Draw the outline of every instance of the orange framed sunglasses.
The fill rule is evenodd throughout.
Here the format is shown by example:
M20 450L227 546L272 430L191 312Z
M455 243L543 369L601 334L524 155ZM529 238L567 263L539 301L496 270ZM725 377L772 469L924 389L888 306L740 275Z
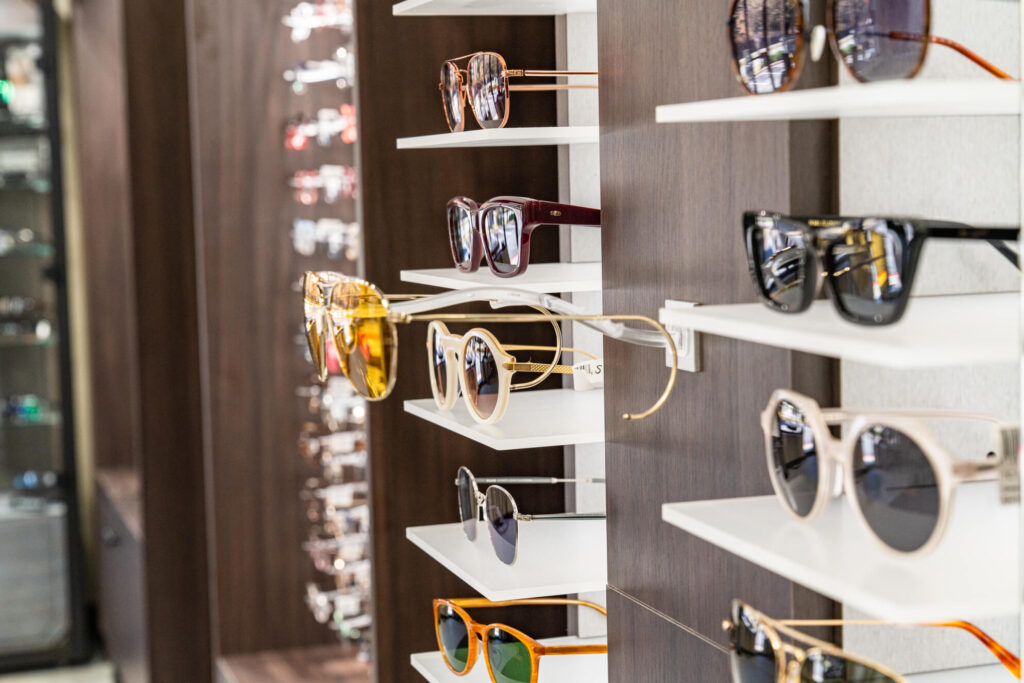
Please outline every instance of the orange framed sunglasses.
M545 605L583 606L591 608L607 617L607 610L602 606L582 600L557 598L528 599L493 602L483 598L437 599L433 601L434 622L439 647L448 668L457 676L464 676L471 671L481 649L492 683L538 683L540 657L548 655L572 655L605 654L609 651L606 644L554 646L545 646L517 629L498 623L483 625L475 622L465 610L469 608L480 608Z

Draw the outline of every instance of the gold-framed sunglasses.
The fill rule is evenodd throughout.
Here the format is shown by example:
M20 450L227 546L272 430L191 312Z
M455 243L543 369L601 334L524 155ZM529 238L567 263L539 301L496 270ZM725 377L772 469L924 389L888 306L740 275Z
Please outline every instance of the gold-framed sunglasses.
M494 322L535 323L580 322L609 336L626 342L669 349L672 362L666 387L652 406L641 412L624 414L622 419L637 420L649 417L663 406L672 392L676 378L678 357L673 339L662 325L649 317L637 315L591 315L579 313L563 314L557 310L574 310L571 305L557 298L510 288L484 288L427 296L386 296L373 284L330 271L307 271L304 277L304 326L311 356L321 379L327 378L327 344L329 339L333 341L341 369L357 393L371 401L383 400L392 392L397 377L398 339L396 323L427 322L490 323ZM471 301L491 301L493 306L515 305L546 309L544 313L526 314L418 314L416 312L466 303ZM653 333L628 327L623 322L640 322L653 328ZM390 302L399 299L414 299L401 311Z
M984 644L1015 677L1020 678L1020 659L973 624L963 621L904 624L875 620L775 620L739 600L732 600L731 618L722 622L723 630L729 632L731 649L730 656L733 683L822 683L830 681L870 681L874 683L909 683L906 678L877 662L845 652L836 646L801 632L795 627L886 626L955 628L968 632ZM784 642L783 637L793 642ZM792 643L799 643L807 648Z

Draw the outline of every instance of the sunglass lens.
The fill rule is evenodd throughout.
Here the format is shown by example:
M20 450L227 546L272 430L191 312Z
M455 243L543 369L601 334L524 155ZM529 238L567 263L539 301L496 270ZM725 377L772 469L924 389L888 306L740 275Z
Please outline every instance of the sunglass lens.
M327 312L328 299L322 288L322 282L317 273L307 272L304 278L304 324L308 346L314 366L321 381L326 380L328 375L327 362L327 346L330 333Z
M346 282L334 288L332 299L332 314L335 318L335 331L334 340L342 369L357 393L367 399L381 399L389 394L394 382L397 363L397 331L391 321L387 319L387 310L381 297L371 286L358 282Z
M515 272L520 266L520 250L522 234L522 223L519 209L498 205L488 207L480 216L485 246L488 252L491 266L495 271L505 274Z
M460 87L458 70L456 66L450 62L446 62L442 65L440 77L442 98L451 131L461 130L463 113L462 104L460 96Z
M770 216L758 216L753 226L748 228L747 246L760 292L775 308L785 312L800 312L808 306L815 292L816 284L809 276L811 248L806 230L783 219Z
M929 0L912 0L901 2L850 0L836 0L833 10L833 26L840 59L859 80L866 81L907 78L915 74L924 58L928 44Z
M487 659L490 671L496 683L530 683L532 679L532 660L529 648L514 635L500 628L495 627L488 630L487 635Z
M819 481L819 461L815 434L800 410L789 401L780 401L776 406L771 436L772 462L779 491L793 511L802 517L809 514L816 500Z
M448 664L455 672L460 673L465 672L469 657L469 636L468 627L465 621L450 605L442 604L437 607L436 619L437 630L443 653Z
M884 324L895 322L900 316L906 291L902 279L907 267L908 251L904 246L905 226L898 222L881 219L865 219L846 233L844 239L829 246L825 258L825 266L830 275L830 286L840 308L846 314L861 322Z
M441 330L431 325L429 333L430 337L429 360L434 381L435 399L439 405L444 403L447 397L448 387L448 371L447 358L443 344L443 334Z
M741 604L735 604L733 613L732 646L730 655L732 675L734 683L775 683L778 678L778 666L773 645L768 635L759 624L756 617L745 610Z
M801 665L799 682L807 683L895 683L894 679L882 673L873 667L838 656L824 653L810 653Z
M472 336L468 341L464 355L462 368L464 381L463 386L470 401L481 418L486 419L492 415L497 405L500 388L499 375L497 363L490 348L485 340L477 336Z
M483 128L498 128L505 122L507 103L507 86L504 63L499 55L492 53L485 53L474 56L467 65L468 79L468 92L471 105L478 121Z
M473 482L469 472L465 467L460 467L457 478L457 482L460 516L465 534L472 541L476 540L477 531L478 511Z
M932 535L938 522L940 501L936 472L918 444L905 434L895 429L881 425L873 425L862 431L856 441L853 465L853 486L861 512L868 524L878 537L891 547L899 551L910 552L921 548Z
M730 32L735 66L741 82L748 92L755 94L772 93L788 87L798 73L800 56L798 52L801 45L804 23L801 0L735 0L730 21Z
M485 508L489 531L493 547L498 558L507 565L513 564L516 560L518 539L518 522L515 517L515 509L510 495L502 489L493 486L488 489L485 498Z
M447 212L448 226L454 261L457 266L467 269L475 266L472 262L474 235L474 223L472 214L466 206L454 205L449 207Z

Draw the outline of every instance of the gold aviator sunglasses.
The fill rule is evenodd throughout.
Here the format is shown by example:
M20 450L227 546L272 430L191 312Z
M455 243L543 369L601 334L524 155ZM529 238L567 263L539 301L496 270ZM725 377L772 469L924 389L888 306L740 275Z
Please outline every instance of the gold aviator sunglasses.
M657 400L650 408L638 413L625 413L622 419L637 420L649 417L662 407L673 390L677 371L677 352L672 338L662 325L649 317L637 315L589 315L578 313L562 313L557 310L576 310L556 297L540 295L510 288L486 288L479 290L464 290L429 296L385 295L373 284L330 271L308 271L304 277L304 326L311 356L321 379L327 378L327 340L333 340L341 369L357 393L371 401L383 400L390 394L397 378L398 338L396 323L427 322L478 323L510 322L519 323L578 321L609 336L626 342L669 349L672 361L668 382ZM471 301L490 301L493 306L528 306L546 310L536 314L419 314L415 312L465 303ZM640 322L653 328L653 334L617 323ZM561 353L559 349L550 365L553 373ZM405 303L391 304L399 299L414 299Z

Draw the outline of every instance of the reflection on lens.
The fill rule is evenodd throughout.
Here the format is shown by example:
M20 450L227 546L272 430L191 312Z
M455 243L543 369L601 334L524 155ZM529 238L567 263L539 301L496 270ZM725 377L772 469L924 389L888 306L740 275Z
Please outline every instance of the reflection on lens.
M487 659L491 673L497 683L529 683L532 679L532 661L529 648L513 635L500 628L490 628L487 633Z
M833 12L833 23L837 47L842 61L859 80L866 81L907 78L915 74L926 53L929 12L929 0L913 0L898 2L887 0L835 0Z
M840 656L821 653L811 653L801 666L799 682L804 683L840 682L845 683L895 683L894 679L867 665L852 661Z
M457 482L460 516L465 534L472 541L476 540L477 531L478 509L474 485L469 472L465 467L460 467L458 471Z
M485 510L491 541L496 554L501 561L508 565L512 565L516 559L518 536L518 522L515 517L515 511L513 501L510 495L499 487L490 486L485 495Z
M463 114L458 70L456 66L449 62L445 62L441 69L441 90L450 129L454 131L460 129Z
M810 246L807 232L801 227L770 216L760 216L750 233L748 248L752 256L761 293L783 312L796 312L804 310L809 303L816 287L816 282L807 282Z
M496 408L500 387L497 363L487 343L483 338L476 336L471 336L467 343L463 360L463 366L464 388L467 396L481 417L485 419L491 416Z
M742 605L736 604L734 608L732 636L732 647L730 655L732 675L734 683L775 683L778 675L778 666L774 649L768 635L758 623L756 616L746 611Z
M459 614L450 605L442 604L437 607L437 625L442 648L447 662L453 670L459 673L465 671L469 656L469 637L467 624Z
M512 273L519 267L522 227L519 210L510 207L500 206L492 206L482 213L481 220L484 242L493 268L502 273Z
M904 247L904 241L911 233L912 228L909 224L879 219L866 219L848 227L842 240L829 246L825 259L825 269L829 272L832 291L842 310L860 320L882 324L896 321L904 291L901 274L905 266L907 251Z
M447 396L448 392L448 387L447 383L448 377L447 357L444 349L443 340L443 333L438 327L432 327L431 332L431 345L430 353L431 365L436 386L437 394L435 398L439 403L443 403Z
M471 105L478 121L483 128L498 128L505 122L507 103L507 96L505 66L500 56L493 53L484 53L474 56L469 62L467 68L467 87Z
M734 61L741 82L748 92L755 94L772 93L789 86L797 75L800 57L798 53L804 28L804 21L801 0L735 0L730 21L730 30Z
M393 323L387 319L387 309L379 293L370 285L356 281L344 281L333 288L331 314L334 326L334 340L342 370L358 394L369 399L381 399L389 394L394 382L397 363L397 331Z
M473 266L472 259L472 250L474 238L474 223L472 214L468 208L463 206L451 206L448 210L448 222L452 245L453 255L456 265L467 267Z
M880 425L874 425L861 432L856 443L853 466L854 490L863 515L871 528L886 544L899 551L910 552L921 548L934 532L939 517L939 493L936 473L919 446L910 438L898 430Z
M343 279L341 275L309 271L305 273L303 284L304 298L304 324L309 351L320 380L326 380L328 373L328 338L330 337L329 320L327 311L332 291Z
M773 467L779 487L791 509L802 517L810 513L816 499L819 481L819 463L814 432L801 412L794 404L782 400L776 407L771 438Z

